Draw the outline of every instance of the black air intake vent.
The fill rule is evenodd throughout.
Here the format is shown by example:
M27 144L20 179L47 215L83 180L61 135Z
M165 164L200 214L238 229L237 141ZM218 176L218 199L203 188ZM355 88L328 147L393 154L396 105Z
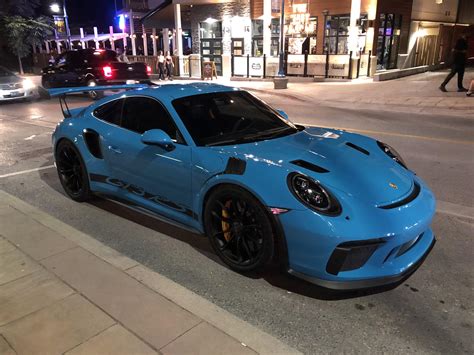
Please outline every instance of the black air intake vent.
M370 155L370 152L363 148L350 142L346 142L346 145L366 155Z
M103 156L100 144L100 138L99 134L95 131L91 129L85 129L83 133L84 139L86 143L88 149L93 156L99 159L103 159Z
M330 171L326 169L317 165L313 164L303 160L294 160L296 161L291 161L290 163L318 173L327 173Z

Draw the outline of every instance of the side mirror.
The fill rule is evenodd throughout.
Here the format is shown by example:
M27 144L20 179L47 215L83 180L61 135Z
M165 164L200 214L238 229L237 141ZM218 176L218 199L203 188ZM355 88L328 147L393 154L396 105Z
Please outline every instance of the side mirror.
M141 139L142 143L149 145L153 145L158 146L164 149L169 152L175 149L174 143L167 133L162 130L158 129L154 129L146 131L142 134Z
M277 109L277 111L284 119L289 120L289 118L287 114L283 110Z

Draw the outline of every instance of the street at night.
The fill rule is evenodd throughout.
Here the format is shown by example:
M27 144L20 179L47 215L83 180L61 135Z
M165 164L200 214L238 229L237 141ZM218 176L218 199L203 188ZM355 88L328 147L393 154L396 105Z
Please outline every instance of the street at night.
M356 352L365 353L472 353L472 273L473 265L472 256L474 156L474 100L456 92L444 97L436 88L436 83L445 73L430 73L382 83L365 82L341 83L291 83L288 91L275 91L266 82L224 82L225 84L246 87L275 108L284 110L293 122L309 125L339 128L367 135L388 143L400 152L409 167L431 187L437 199L437 212L432 226L438 242L416 274L396 286L341 293L328 290L289 276L274 268L251 277L229 270L213 252L206 238L130 210L112 201L98 198L89 203L77 203L66 197L53 164L51 132L62 117L57 99L1 104L0 109L1 154L0 189L32 205L182 286L303 353ZM84 96L73 96L68 99L71 107L87 106L91 101ZM362 102L350 99L363 94L376 106L365 110Z

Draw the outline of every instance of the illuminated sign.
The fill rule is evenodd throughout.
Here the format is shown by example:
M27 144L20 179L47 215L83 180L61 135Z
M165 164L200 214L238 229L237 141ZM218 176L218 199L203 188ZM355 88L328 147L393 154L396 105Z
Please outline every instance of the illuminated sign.
M119 20L118 25L120 29L120 30L124 31L125 29L125 18L123 14L122 14L118 16Z

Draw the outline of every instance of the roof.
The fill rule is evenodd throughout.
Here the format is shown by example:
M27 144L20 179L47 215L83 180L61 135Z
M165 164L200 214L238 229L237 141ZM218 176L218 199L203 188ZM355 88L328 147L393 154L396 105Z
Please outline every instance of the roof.
M149 88L141 89L132 92L139 92L147 94L151 96L155 96L158 98L163 98L163 96L167 96L169 100L173 100L177 98L185 97L194 95L229 91L236 90L236 91L241 89L233 87L218 84L198 82L193 83L185 84L170 84L154 86Z

